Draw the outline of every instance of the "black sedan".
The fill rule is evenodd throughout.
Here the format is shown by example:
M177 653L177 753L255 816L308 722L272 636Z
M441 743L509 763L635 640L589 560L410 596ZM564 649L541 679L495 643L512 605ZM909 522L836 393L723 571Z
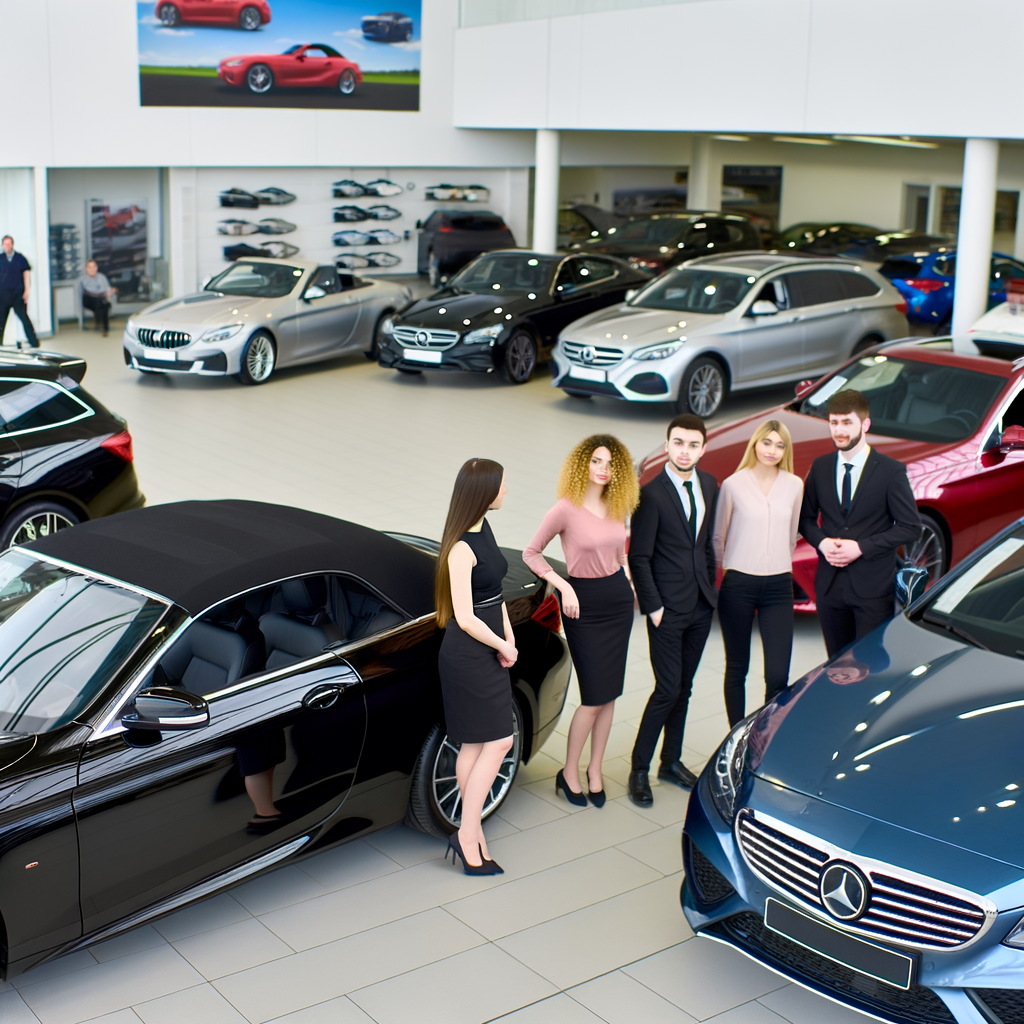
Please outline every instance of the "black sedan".
M123 419L112 413L79 385L87 368L84 360L55 353L6 351L0 359L0 551L12 544L25 543L81 522L142 506L145 500L139 489L133 463L132 439Z
M406 373L418 373L424 369L488 372L499 370L507 382L520 385L529 379L539 360L549 360L560 331L574 320L625 299L627 291L641 287L649 278L623 261L611 257L583 255L559 256L520 250L501 250L480 256L452 278L444 289L416 302L382 322L378 342L379 364Z
M888 230L861 224L845 222L801 222L779 233L771 242L771 248L780 252L799 253L815 256L833 256L881 262L890 257L922 250L929 251L948 242L947 236L930 235L909 231Z
M461 815L452 744L447 742L437 670L439 639L432 599L436 545L414 537L396 536L293 508L241 500L160 505L80 526L0 555L0 911L5 928L0 977L7 977L212 894L273 867L404 819L419 829L447 836ZM486 802L485 816L502 804L520 765L543 745L562 712L570 665L554 597L511 550L504 590L520 653L514 672L514 742Z
M420 232L418 238L417 271L428 276L431 286L437 287L453 273L477 256L490 250L514 247L516 243L510 230L500 215L484 210L442 210L436 210L425 220L415 225Z

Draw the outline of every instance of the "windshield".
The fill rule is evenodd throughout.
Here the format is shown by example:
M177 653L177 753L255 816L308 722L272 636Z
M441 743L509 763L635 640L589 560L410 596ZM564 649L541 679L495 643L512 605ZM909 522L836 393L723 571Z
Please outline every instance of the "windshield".
M976 646L1012 657L1024 658L1024 528L1019 528L996 545L956 579L946 586L923 608L914 613L913 620L926 627L951 634Z
M497 292L502 290L544 292L549 289L552 274L561 261L559 257L530 256L526 254L505 253L492 255L486 254L476 259L450 280L449 287L453 289L480 293Z
M289 294L293 289L304 273L302 269L286 265L257 262L237 262L215 277L206 285L205 290L229 295L264 298L280 298Z
M1006 378L960 367L875 355L860 359L827 380L800 403L799 412L827 419L827 399L842 388L863 392L870 401L871 432L896 438L946 443L963 440L977 430L996 397L1006 384Z
M650 245L665 245L675 243L684 230L691 224L693 217L651 217L631 219L616 229L614 240L616 244L627 243Z
M89 706L136 647L148 636L168 606L132 591L41 561L27 552L9 550L0 556L0 731L18 733L45 732L73 720Z
M754 276L708 269L685 268L669 272L656 279L631 300L630 305L648 308L682 312L723 313L732 310L748 292L756 280Z

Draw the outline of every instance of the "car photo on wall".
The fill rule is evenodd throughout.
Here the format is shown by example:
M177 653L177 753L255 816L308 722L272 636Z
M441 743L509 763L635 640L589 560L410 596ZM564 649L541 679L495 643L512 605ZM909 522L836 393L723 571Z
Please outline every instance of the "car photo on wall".
M271 7L265 0L190 0L159 0L155 6L155 15L164 28L175 28L181 25L206 25L254 31L271 22Z
M400 12L388 11L375 16L364 16L361 21L361 29L364 36L368 39L384 42L405 42L411 38L413 33L413 20Z
M306 87L335 89L344 96L350 96L362 82L362 73L358 64L343 57L341 53L325 43L291 45L282 54L234 56L221 61L217 71L218 77L227 85L244 87L256 95L266 94L276 87Z

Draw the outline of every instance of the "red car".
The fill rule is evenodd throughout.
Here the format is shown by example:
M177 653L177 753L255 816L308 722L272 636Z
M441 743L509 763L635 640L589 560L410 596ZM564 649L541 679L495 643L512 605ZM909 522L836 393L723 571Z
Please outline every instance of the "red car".
M271 9L266 0L158 0L156 7L156 17L166 27L175 27L184 23L203 25L218 25L226 27L238 27L252 32L271 21Z
M358 64L345 58L337 51L326 44L295 45L278 55L248 55L225 58L218 66L218 76L228 85L247 87L252 93L263 94L275 86L329 87L349 96L364 81Z
M814 457L834 450L825 413L829 395L847 386L867 394L872 406L870 444L905 463L923 522L922 536L909 550L900 551L901 562L926 567L932 582L1024 511L1024 345L975 335L964 337L898 341L872 348L816 382L801 382L794 402L708 431L708 449L700 464L721 481L735 471L755 426L767 418L777 418L789 428L795 443L795 472L805 478ZM793 559L794 603L797 610L813 611L817 552L800 538ZM664 467L665 453L660 449L646 457L639 468L642 485Z

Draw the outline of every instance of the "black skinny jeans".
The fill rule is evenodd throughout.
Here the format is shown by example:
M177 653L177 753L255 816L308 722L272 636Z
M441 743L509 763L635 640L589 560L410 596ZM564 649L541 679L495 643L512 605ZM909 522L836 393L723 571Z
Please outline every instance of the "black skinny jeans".
M794 624L792 575L788 573L757 577L730 569L724 576L718 599L718 614L726 652L726 669L724 683L724 696L730 727L742 720L746 713L745 683L749 668L752 627L756 612L762 643L765 673L765 704L787 686L792 651Z
M109 312L112 304L103 296L85 292L82 296L83 307L92 311L94 317L96 330L109 331Z

